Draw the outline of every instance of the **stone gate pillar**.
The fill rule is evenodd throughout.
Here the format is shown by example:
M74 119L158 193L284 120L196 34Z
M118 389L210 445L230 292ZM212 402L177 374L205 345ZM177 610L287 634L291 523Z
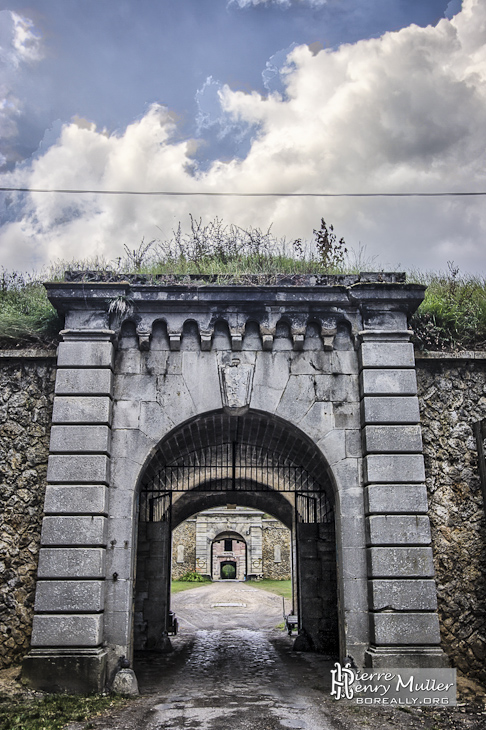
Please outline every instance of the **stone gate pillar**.
M366 329L360 333L359 351L362 430L369 589L370 647L366 653L366 664L373 667L446 666L440 645L439 626L427 502L413 347L407 327L406 311L400 311L400 306L390 304L383 306L376 302L363 307L363 323Z
M112 331L103 329L65 330L59 347L45 504L45 515L42 527L31 651L24 660L23 676L35 686L42 689L79 692L100 691L104 688L106 676L106 653L103 647L103 614L105 599L105 566L111 427L114 349Z

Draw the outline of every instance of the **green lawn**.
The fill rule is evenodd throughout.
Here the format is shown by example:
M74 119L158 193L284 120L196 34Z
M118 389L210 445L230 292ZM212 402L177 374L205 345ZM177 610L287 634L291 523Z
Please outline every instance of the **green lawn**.
M191 589L195 589L208 584L212 581L207 580L203 581L193 581L195 582L187 581L173 580L171 583L171 593L174 594Z
M245 582L261 589L284 597L290 601L292 597L292 588L290 580L277 580L264 579L260 580L249 580ZM197 582L174 580L171 583L171 593L173 594L207 585L211 581Z
M248 580L246 582L266 591L285 597L287 599L291 600L292 596L292 586L290 580L277 580L263 579L261 580Z

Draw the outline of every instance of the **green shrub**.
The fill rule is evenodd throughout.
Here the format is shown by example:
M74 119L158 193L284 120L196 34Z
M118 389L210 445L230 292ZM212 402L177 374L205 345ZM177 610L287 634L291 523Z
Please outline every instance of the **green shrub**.
M206 582L209 580L203 576L195 571L187 571L183 576L178 579L179 581L190 582Z

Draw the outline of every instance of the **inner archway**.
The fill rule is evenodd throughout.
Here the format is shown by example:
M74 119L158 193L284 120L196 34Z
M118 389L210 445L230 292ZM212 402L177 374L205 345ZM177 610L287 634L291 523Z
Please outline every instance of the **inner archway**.
M220 578L223 580L231 580L236 579L236 573L237 567L236 562L230 560L226 560L220 564Z
M213 580L227 580L229 579L242 580L246 579L248 571L247 566L247 547L246 540L239 533L232 531L224 531L213 538L211 543L210 576Z
M336 557L334 515L334 498L330 471L321 453L303 433L287 422L257 411L248 410L244 413L212 412L192 419L171 432L159 445L149 460L141 480L139 507L139 535L135 608L135 649L156 649L160 647L167 624L170 596L171 529L196 512L223 504L246 505L274 515L292 530L294 610L298 617L300 631L306 633L312 646L319 651L335 654L338 644ZM200 560L195 569L203 575L211 575L212 569L207 560Z

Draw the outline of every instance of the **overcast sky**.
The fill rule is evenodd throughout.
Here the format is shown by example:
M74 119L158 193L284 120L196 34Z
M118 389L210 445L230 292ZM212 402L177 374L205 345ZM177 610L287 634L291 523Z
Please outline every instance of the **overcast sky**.
M147 0L8 0L0 14L0 186L9 187L205 192L318 192L341 193L486 191L486 2L477 0L427 0ZM445 270L452 260L464 271L484 273L486 258L486 198L261 198L161 197L0 193L0 265L23 270L40 267L56 259L88 258L100 254L111 260L144 240L169 236L180 220L186 227L190 213L208 222L218 216L240 226L272 227L277 236L309 238L323 216L353 248L365 245L367 258L376 257L376 267Z

